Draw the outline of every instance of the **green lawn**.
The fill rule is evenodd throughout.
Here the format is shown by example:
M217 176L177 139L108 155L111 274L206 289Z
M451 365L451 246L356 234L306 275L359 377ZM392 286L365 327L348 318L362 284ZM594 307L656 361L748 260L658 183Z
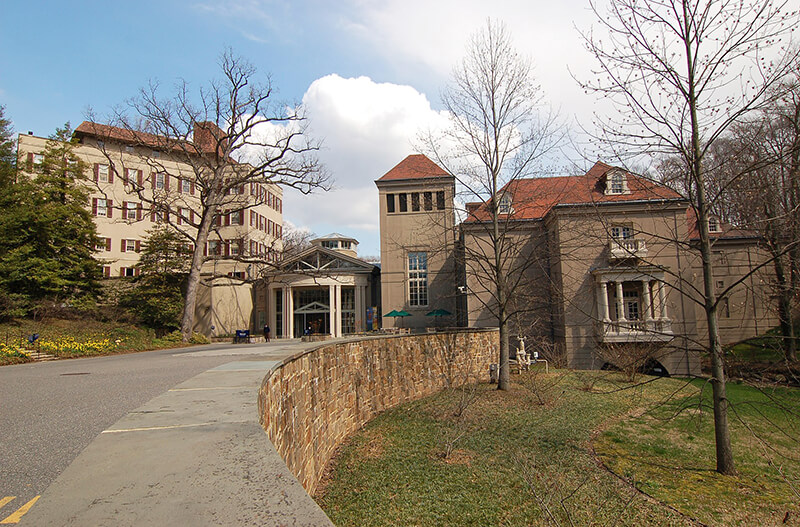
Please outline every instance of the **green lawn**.
M11 322L0 324L0 352L7 351L0 354L0 365L24 362L30 359L11 355L8 350L18 348L31 348L27 341L27 336L36 333L40 334L36 347L42 351L63 357L86 356L133 352L181 346L180 338L173 334L158 339L153 329L125 323L103 322L90 319L69 320L57 319L50 319L44 322L27 319L21 319Z
M713 445L709 443L708 416L704 413L697 431L685 429L697 422L698 412L689 409L670 421L662 419L699 392L698 386L675 379L662 379L628 390L616 374L559 371L548 375L537 373L513 375L513 389L502 393L487 385L479 386L475 402L459 418L453 415L461 394L446 392L388 411L369 423L343 447L317 500L336 525L509 525L691 525L690 516L709 524L768 524L791 509L800 515L786 484L753 447L753 439L735 426L735 446L742 473L738 478L714 477ZM754 390L736 386L730 390L759 433L765 433L768 418L787 426L787 437L769 436L770 446L788 452L792 444L797 452L793 419L758 404L744 405L744 401L762 401ZM780 458L784 472L797 475L798 462ZM759 485L759 505L750 512L747 504L752 502L753 480ZM798 391L778 393L796 407ZM594 447L602 461L615 470L622 478L607 471L592 452ZM657 499L651 499L636 491L624 478ZM720 498L745 505L719 504ZM669 503L687 517L659 502Z

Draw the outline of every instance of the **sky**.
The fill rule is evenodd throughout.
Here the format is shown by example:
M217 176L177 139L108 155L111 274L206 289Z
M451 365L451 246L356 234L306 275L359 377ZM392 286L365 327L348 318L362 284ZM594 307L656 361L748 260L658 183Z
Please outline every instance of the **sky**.
M420 133L445 119L439 96L450 80L452 69L463 56L469 36L485 26L488 17L504 22L519 52L531 58L545 97L567 123L591 121L594 97L583 93L571 75L588 76L593 61L583 48L578 31L591 28L593 17L586 0L535 2L527 0L339 0L335 2L319 0L276 1L272 0L140 0L136 2L3 0L0 25L0 101L16 132L47 136L68 121L75 127L92 112L98 121L152 80L169 90L180 78L197 88L219 75L218 58L227 47L253 64L262 75L269 75L280 100L288 105L304 104L314 136L324 142L320 158L333 178L333 190L309 197L288 189L284 197L284 220L320 236L336 231L360 240L359 255L379 255L378 196L374 181L416 150Z

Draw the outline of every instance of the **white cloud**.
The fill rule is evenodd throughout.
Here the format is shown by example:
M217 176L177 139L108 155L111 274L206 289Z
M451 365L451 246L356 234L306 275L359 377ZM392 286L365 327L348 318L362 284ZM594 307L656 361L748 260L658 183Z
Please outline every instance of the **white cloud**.
M338 231L355 237L361 242L360 251L365 254L378 254L378 198L374 181L414 151L412 144L420 132L430 127L439 128L447 118L444 113L433 110L426 96L412 87L386 83L377 83L366 77L344 78L337 75L328 75L313 82L303 97L303 102L308 112L312 135L324 141L324 149L319 156L334 178L334 189L330 192L307 196L288 190L284 197L286 218L297 225L307 226L321 236L330 231Z

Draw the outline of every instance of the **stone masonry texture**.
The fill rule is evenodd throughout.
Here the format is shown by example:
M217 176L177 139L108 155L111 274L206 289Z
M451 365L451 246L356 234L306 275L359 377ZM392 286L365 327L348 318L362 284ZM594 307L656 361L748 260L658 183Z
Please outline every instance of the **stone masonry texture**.
M266 376L259 392L259 410L261 423L278 452L309 494L313 494L326 467L336 449L348 436L384 410L434 393L450 386L478 382L488 382L490 364L497 361L499 354L499 335L496 329L362 339L357 341L324 345L283 361Z

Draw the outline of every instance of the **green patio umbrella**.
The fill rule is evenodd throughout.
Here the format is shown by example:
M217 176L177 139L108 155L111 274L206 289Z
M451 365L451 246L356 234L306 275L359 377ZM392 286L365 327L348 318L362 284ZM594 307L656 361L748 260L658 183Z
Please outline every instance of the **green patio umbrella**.
M448 316L452 314L452 313L444 309L436 309L426 314L426 316L440 317L444 316Z
M398 310L393 310L388 313L382 316L387 317L404 317L411 316L411 314L403 310L397 311Z

